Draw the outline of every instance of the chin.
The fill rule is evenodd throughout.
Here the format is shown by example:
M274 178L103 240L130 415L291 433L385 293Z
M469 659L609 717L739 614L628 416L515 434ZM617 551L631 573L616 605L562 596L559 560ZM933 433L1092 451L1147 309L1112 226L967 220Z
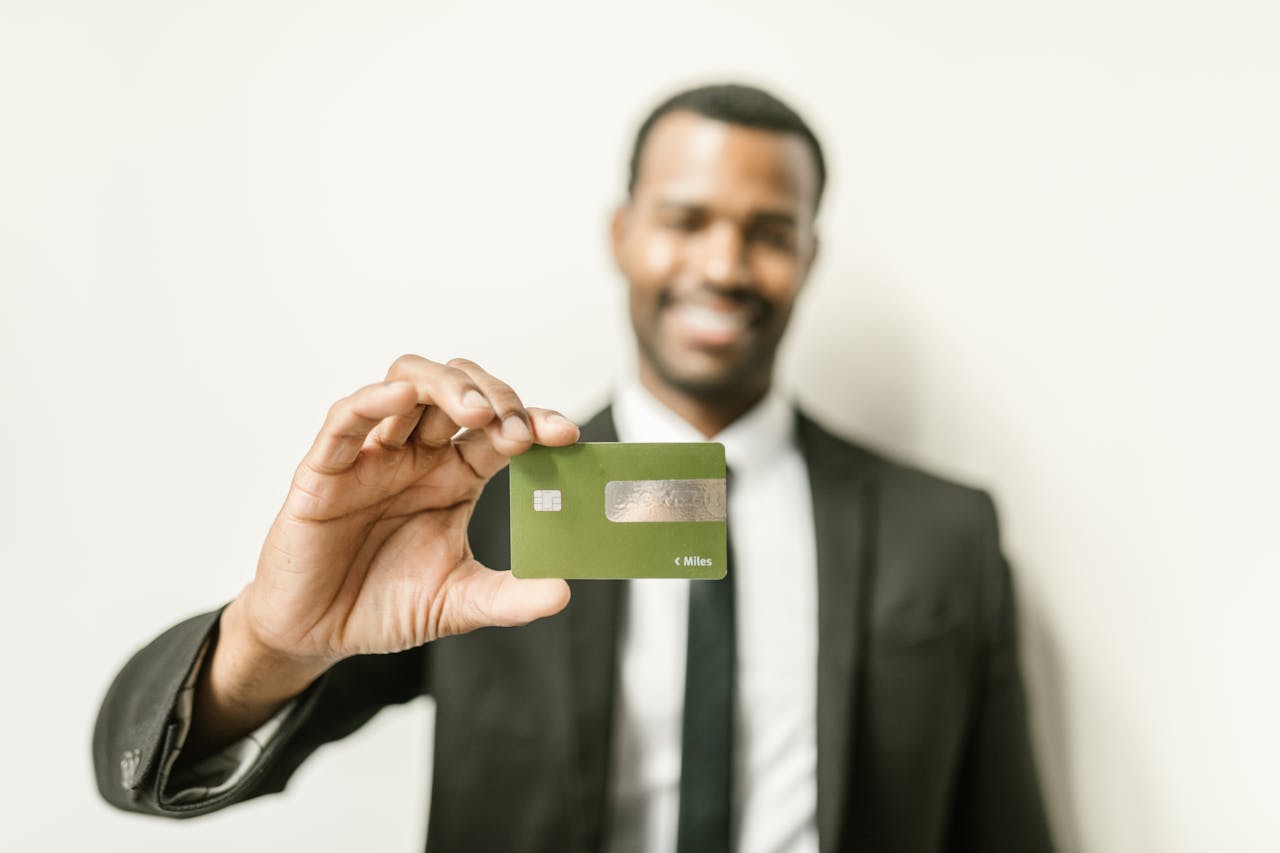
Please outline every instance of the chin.
M662 382L690 398L711 403L726 403L737 402L760 394L769 385L769 371L762 372L754 366L742 365L727 365L721 368L701 371L681 370L679 364L664 363L656 360L653 365L655 373Z

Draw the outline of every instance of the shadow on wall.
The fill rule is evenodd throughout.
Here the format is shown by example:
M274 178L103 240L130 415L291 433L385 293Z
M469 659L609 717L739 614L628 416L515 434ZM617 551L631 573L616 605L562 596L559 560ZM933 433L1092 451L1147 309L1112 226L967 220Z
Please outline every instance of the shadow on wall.
M916 440L916 373L918 351L910 322L894 299L891 276L859 274L856 289L839 301L844 307L831 311L835 299L826 296L835 287L831 281L814 282L799 304L783 357L783 371L807 411L819 419L889 453L906 455Z
M1078 809L1074 794L1073 750L1070 738L1072 727L1068 718L1065 665L1061 647L1052 626L1050 614L1044 604L1014 587L1020 608L1020 649L1024 676L1031 706L1033 733L1039 777L1059 849L1067 853L1082 850L1078 828ZM1018 563L1011 558L1016 583Z
M862 263L838 311L824 293L839 284L814 282L814 289L798 307L793 333L783 354L783 372L805 410L837 430L904 462L915 462L922 437L919 427L923 389L919 374L923 350L921 321L911 317L895 294L897 282L892 272ZM1039 776L1058 847L1064 853L1081 850L1075 796L1064 662L1047 607L1026 593L1031 584L1017 585L1020 564L1011 558L1020 613L1022 667L1028 691ZM1004 434L1003 429L983 429L984 434Z

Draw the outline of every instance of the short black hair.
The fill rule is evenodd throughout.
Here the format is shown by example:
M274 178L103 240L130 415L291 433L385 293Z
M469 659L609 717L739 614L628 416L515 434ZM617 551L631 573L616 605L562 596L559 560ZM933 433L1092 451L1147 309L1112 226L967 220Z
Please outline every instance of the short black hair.
M673 95L654 108L641 125L637 133L630 158L627 189L628 195L633 194L638 176L642 151L653 128L664 116L677 111L691 111L706 118L731 124L798 135L811 151L816 169L817 183L814 205L815 211L821 199L826 180L826 165L821 146L815 134L795 110L775 96L757 87L729 83L703 86L686 90Z

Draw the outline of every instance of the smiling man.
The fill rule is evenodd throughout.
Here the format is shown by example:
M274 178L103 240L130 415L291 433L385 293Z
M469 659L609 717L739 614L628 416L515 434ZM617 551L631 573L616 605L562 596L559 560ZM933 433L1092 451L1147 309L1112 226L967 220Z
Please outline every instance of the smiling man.
M763 128L734 124L704 115L695 108L710 98L701 90L675 99L643 126L631 169L630 200L615 213L612 232L616 263L630 285L630 312L638 346L641 383L664 403L709 436L719 431L769 390L775 357L795 301L817 253L815 218L825 170L819 145L808 131L783 133L789 117L779 111Z
M1052 849L1029 745L1009 570L999 550L994 508L986 494L893 462L819 427L771 389L777 349L817 252L815 219L826 179L821 146L797 113L760 89L727 84L681 92L655 109L636 136L627 198L614 214L611 233L617 266L628 283L640 371L607 408L579 429L554 411L526 407L515 391L468 360L437 363L411 354L396 360L386 376L334 404L268 535L253 581L225 608L180 623L135 655L116 678L101 708L93 746L99 789L117 807L188 817L280 789L315 748L351 732L386 705L429 693L437 702L435 764L427 848L436 851L1039 851ZM733 474L729 498L730 570L723 581L519 581L509 574L506 460L535 444L566 445L579 438L598 441L721 441Z

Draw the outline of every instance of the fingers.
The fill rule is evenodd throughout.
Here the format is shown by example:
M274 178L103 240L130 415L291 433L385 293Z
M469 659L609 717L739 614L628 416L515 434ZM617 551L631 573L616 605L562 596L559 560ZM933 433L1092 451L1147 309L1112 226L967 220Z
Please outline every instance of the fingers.
M496 415L495 420L486 426L486 431L495 445L509 456L527 449L534 439L530 417L522 401L510 386L483 370L480 366L466 359L456 358L448 361L448 366L461 371L473 381L491 405Z
M386 418L410 413L417 404L417 393L412 384L404 382L383 382L365 386L334 404L330 409L321 430L304 460L304 464L321 473L336 473L347 469L354 463L369 433Z
M447 444L450 440L459 430L459 426L442 410L437 407L429 407L420 420L414 435L415 440L429 447L439 447Z
M370 434L370 438L382 445L392 447L399 447L404 445L417 426L426 408L426 405L418 405L407 415L395 415L386 419Z
M415 355L405 355L396 360L388 371L387 379L413 382L419 390L419 403L423 405L422 411L390 420L378 430L378 440L398 447L412 436L425 445L438 446L448 441L463 427L488 429L494 444L509 456L524 451L534 440L532 423L523 403L511 387L469 360L456 358L443 365Z
M403 443L433 409L442 412L430 421L438 434L453 426L445 440L461 427L480 427L494 419L495 410L468 375L462 371L411 354L396 360L389 369L386 381L367 386L334 404L305 462L319 473L338 473L352 466L367 441L397 446Z
M382 443L392 446L402 446L412 435L424 444L436 446L446 443L461 427L480 427L494 418L496 409L467 373L451 365L434 362L416 355L406 354L395 360L387 372L386 380L411 382L418 390L420 408L409 415L390 420L379 428L378 438Z
M534 442L555 447L573 443L579 437L576 425L552 410L526 408L514 390L469 360L455 359L444 365L412 354L399 357L388 371L386 381L367 386L334 404L305 462L319 473L337 473L352 467L364 446L400 447L411 439L434 448L447 444L462 428L467 430L459 439L464 458L480 475L488 477L505 465L508 458L528 449Z
M468 430L455 440L455 445L469 466L481 476L487 478L506 466L510 457L526 451L534 442L547 446L564 446L572 444L579 439L579 427L559 412L549 409L530 407L526 411L529 416L534 441L515 444L502 438L498 433L500 426L496 420L480 430Z
M579 426L556 410L532 407L527 410L530 414L536 443L547 446L568 446L578 441L580 434Z

